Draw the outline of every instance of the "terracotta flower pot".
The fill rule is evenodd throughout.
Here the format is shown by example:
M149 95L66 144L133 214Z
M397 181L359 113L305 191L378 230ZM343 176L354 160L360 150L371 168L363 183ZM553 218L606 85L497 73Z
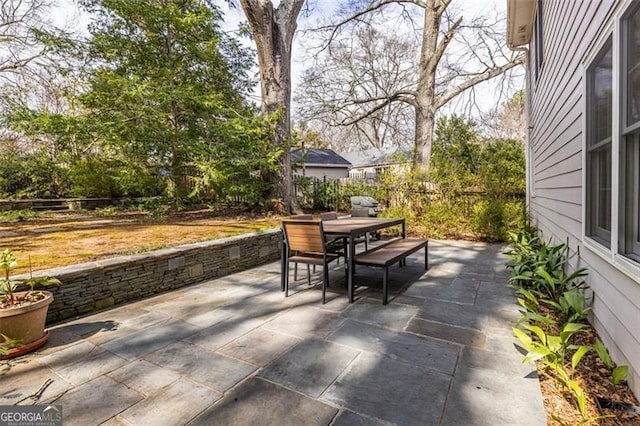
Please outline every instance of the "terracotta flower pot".
M53 301L53 296L51 292L45 291L41 291L46 297L34 303L6 309L0 309L0 334L12 339L20 341L22 346L29 346L32 342L41 341L42 345L47 341L42 339L45 335L44 331L47 313L49 304ZM23 296L27 292L17 292L15 296Z

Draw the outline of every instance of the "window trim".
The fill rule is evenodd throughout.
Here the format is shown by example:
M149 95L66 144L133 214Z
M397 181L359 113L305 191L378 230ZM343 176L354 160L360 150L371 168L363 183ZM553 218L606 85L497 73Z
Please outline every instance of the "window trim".
M617 152L621 155L616 164L619 169L617 173L618 183L618 203L619 211L616 217L618 226L618 241L616 247L616 254L620 259L624 258L627 263L635 264L640 268L640 215L640 201L638 192L640 188L640 130L640 120L627 127L628 115L628 103L629 99L627 91L628 75L628 55L623 54L629 48L627 35L629 31L628 19L635 14L640 14L640 4L630 1L616 18L620 40L619 44L621 51L619 66L620 86L618 99L620 108L618 120L620 127L617 134L619 138ZM630 183L627 179L630 163L633 163L631 172L634 177L631 191L634 198L630 204L627 199L630 192L628 188ZM628 152L630 144L633 152ZM632 241L627 240L629 235Z
M626 112L623 103L624 82L622 76L627 71L623 66L623 46L622 35L624 30L623 20L629 16L635 11L636 3L632 0L625 0L617 8L608 25L604 26L598 37L589 50L582 63L583 77L582 88L585 96L588 90L587 69L597 56L609 37L612 36L613 45L612 60L612 74L614 91L612 107L612 150L611 154L612 182L612 206L611 246L607 247L587 235L587 227L586 182L588 178L586 172L587 152L587 119L582 119L582 147L583 151L582 160L582 243L586 249L609 263L620 272L635 281L640 282L640 261L634 259L626 254L621 246L624 242L624 213L625 206L620 205L623 200L621 195L625 185L621 161L625 158L624 154L623 134L637 131L640 127L640 122L625 128L622 118ZM586 118L588 106L584 95L582 114Z
M640 243L637 238L640 234L640 207L639 209L640 197L640 134L637 132L622 136L625 141L620 148L623 153L624 164L621 168L620 175L621 183L620 188L621 194L624 194L625 199L631 192L634 198L630 204L626 202L620 213L621 231L621 239L620 254L635 262L640 262ZM632 188L627 189L630 182L627 178L627 170L632 163L632 169L633 178L631 181ZM631 227L630 235L635 238L631 241L627 241L626 235ZM629 143L626 138L634 138L633 142ZM631 148L632 152L629 152L629 144L633 145ZM626 222L629 217L631 218L630 223Z
M629 15L636 0L623 0L617 7L608 23L604 25L598 36L589 48L582 62L582 85L583 95L587 93L586 70L602 47L607 38L613 34L613 80L614 94L612 115L613 119L612 128L612 224L611 247L606 247L586 235L586 149L587 120L583 119L581 124L582 136L582 230L582 245L590 253L598 257L635 282L640 284L640 263L620 253L621 238L619 233L624 232L620 225L622 223L620 203L620 194L623 189L624 182L621 175L620 160L624 158L621 154L621 134L635 129L633 125L630 129L623 129L621 117L622 111L622 98L619 94L623 89L621 78L621 54L622 44L621 40L622 26L622 20ZM587 107L586 97L583 96L582 109L583 118L586 117Z
M640 127L640 119L631 125L628 125L628 117L627 100L628 94L626 90L628 79L627 71L628 67L628 55L621 54L619 66L620 66L619 74L621 78L620 87L620 94L619 99L621 108L619 120L622 128L620 134L626 134L632 132ZM632 3L625 6L622 13L615 19L618 21L619 43L620 53L627 52L628 47L628 39L622 36L628 32L628 18L635 12L640 12L640 4Z
M544 44L543 35L544 26L543 7L543 0L537 0L533 29L533 38L535 46L533 61L535 70L535 81L537 82L542 71L544 62L544 49L543 42Z
M613 247L613 228L614 224L613 195L615 177L613 159L614 125L615 119L614 115L616 100L612 93L611 115L612 119L611 128L612 134L604 139L592 144L589 137L593 131L591 124L591 117L593 113L590 107L592 102L593 92L591 87L593 67L605 54L605 47L611 43L612 61L612 91L615 92L616 85L615 70L615 48L614 31L610 30L604 32L591 54L583 64L583 91L584 95L583 108L583 142L582 146L583 158L582 201L583 199L582 222L583 241L587 238L609 250ZM587 174L587 170L592 170L599 165L591 163L597 160L605 149L609 149L611 177L611 209L610 213L611 217L610 230L598 226L596 222L598 218L598 203L591 201L593 197L598 197L597 190L599 186L598 182L599 174L595 173Z

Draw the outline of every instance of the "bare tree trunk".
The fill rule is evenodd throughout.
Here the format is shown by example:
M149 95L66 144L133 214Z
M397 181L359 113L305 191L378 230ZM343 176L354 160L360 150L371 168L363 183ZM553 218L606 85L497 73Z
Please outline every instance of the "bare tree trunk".
M421 167L428 172L430 159L436 109L434 108L436 84L436 69L440 58L435 56L438 48L438 36L440 25L440 18L446 7L440 0L428 0L425 6L424 21L424 27L421 48L419 72L415 101L415 126L413 168Z
M428 171L430 166L431 149L435 124L435 112L429 104L423 104L418 101L415 107L416 120L415 123L415 142L413 160L413 166L414 170L418 168Z
M283 149L283 154L280 159L280 174L273 177L273 188L270 199L283 201L285 212L290 213L298 209L293 192L290 146L291 62L291 53L293 36L297 26L297 17L305 0L296 0L282 1L275 10L270 0L239 0L249 22L254 38L258 55L261 80L262 112L265 115L276 113L280 114L277 122L273 140L273 149Z

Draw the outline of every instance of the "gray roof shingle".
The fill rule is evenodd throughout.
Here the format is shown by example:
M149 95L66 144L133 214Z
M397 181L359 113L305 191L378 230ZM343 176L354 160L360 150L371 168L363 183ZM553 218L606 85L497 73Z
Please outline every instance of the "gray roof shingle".
M338 165L347 167L351 166L351 163L331 149L304 148L304 154L305 164L330 165L334 166ZM291 151L291 158L292 162L301 162L303 158L303 153L301 149L297 149Z

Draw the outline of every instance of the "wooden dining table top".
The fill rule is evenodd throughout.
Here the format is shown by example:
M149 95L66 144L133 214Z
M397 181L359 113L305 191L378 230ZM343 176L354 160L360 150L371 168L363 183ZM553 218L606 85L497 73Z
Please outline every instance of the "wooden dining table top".
M349 235L352 233L358 233L371 232L380 229L398 225L402 225L405 223L405 219L399 218L385 218L363 217L350 217L352 218L339 219L327 221L323 221L323 227L325 234L345 235Z

